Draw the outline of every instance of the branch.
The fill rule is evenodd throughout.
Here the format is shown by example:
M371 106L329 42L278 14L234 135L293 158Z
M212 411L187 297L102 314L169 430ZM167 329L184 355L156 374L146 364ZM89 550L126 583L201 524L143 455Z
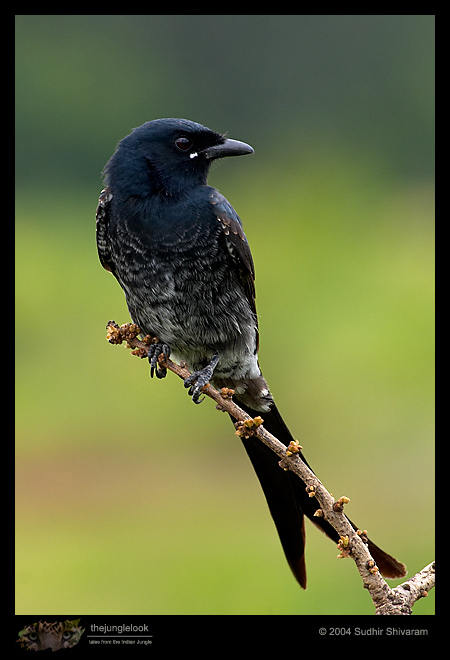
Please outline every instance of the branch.
M397 614L408 615L412 614L412 607L419 599L427 596L429 591L435 586L435 562L432 562L413 577L391 590L388 586L389 592L383 600L377 606L375 614L380 615L393 615Z
M376 609L375 614L382 615L410 615L414 604L420 597L425 597L430 589L434 587L434 562L405 582L395 588L390 588L382 576L367 547L367 532L359 530L355 531L343 512L344 505L350 501L346 496L335 500L312 471L303 462L297 454L302 449L297 441L291 442L288 448L265 429L261 417L252 418L232 401L233 390L224 387L220 392L208 384L202 390L203 394L213 399L218 410L228 412L236 421L236 435L243 437L255 436L260 440L280 458L279 464L282 469L294 472L303 482L310 497L315 497L320 506L315 515L322 516L329 522L339 535L340 539L338 546L340 551L339 558L350 557L354 560L363 581L363 585L369 592ZM137 338L141 330L134 324L128 323L119 327L113 320L107 323L107 340L113 344L120 344L126 341L127 347L133 349L132 354L145 359L151 346L159 342L157 337L146 336L141 340ZM184 362L179 365L161 354L158 358L160 369L171 371L184 380L191 375Z

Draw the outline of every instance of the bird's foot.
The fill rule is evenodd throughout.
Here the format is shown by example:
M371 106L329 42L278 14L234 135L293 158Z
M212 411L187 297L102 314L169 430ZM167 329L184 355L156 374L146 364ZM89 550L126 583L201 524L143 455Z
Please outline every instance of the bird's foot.
M191 375L184 380L184 386L189 389L188 394L191 396L194 403L198 404L203 401L204 397L200 399L200 394L203 387L208 384L213 375L216 366L219 360L219 354L216 353L209 364L204 368L198 371L193 372Z
M164 359L168 359L170 355L170 347L162 342L158 342L151 345L148 351L148 358L150 365L150 375L152 379L156 373L156 377L160 379L166 377L167 369L163 367L158 367L158 358L163 353Z

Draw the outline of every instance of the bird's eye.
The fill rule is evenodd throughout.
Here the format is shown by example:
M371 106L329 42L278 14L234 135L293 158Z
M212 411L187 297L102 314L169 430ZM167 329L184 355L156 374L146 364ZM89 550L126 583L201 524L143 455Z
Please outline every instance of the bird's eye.
M175 140L175 144L178 149L182 151L187 151L191 148L192 144L191 140L185 137L180 137Z

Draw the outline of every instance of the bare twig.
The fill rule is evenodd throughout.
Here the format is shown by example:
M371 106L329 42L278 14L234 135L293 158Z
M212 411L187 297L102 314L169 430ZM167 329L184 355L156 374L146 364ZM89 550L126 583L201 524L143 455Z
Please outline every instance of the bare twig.
M413 577L389 591L377 606L375 614L380 615L392 615L399 614L408 615L412 614L412 607L419 599L427 596L429 591L435 586L435 562L432 562Z
M279 464L282 469L294 472L303 482L310 497L315 497L320 506L315 515L322 516L329 522L339 535L340 539L338 546L340 553L337 557L352 557L363 580L363 586L369 591L378 615L410 615L415 602L422 597L426 596L429 590L434 587L434 562L405 582L395 588L391 589L381 575L367 547L367 532L359 530L355 531L343 512L344 506L350 500L345 496L335 500L312 471L304 463L297 454L302 450L297 441L291 442L288 448L264 428L262 417L252 418L232 401L233 390L224 387L220 392L208 384L202 389L203 393L214 400L218 410L227 411L236 421L236 435L243 437L256 436L280 458ZM147 336L141 341L138 337L140 330L136 325L130 323L119 326L113 321L107 323L107 338L110 343L120 344L126 341L127 347L133 349L131 353L142 358L147 357L150 346L159 342L158 338ZM183 363L179 365L161 354L158 359L160 368L169 370L184 380L189 376L190 372Z

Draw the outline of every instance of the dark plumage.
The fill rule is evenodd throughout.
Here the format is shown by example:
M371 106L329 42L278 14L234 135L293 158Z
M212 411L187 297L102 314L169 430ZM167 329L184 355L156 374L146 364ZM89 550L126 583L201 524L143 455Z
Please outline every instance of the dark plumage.
M160 342L152 362L152 375L156 368L156 355L162 351L186 362L194 375L185 383L194 402L198 403L201 389L205 383L233 388L237 402L253 417L262 413L265 427L287 446L292 438L277 409L258 364L258 325L256 313L253 260L240 218L226 199L215 189L206 184L211 161L216 158L253 153L253 149L244 143L229 139L199 124L184 119L159 119L140 126L122 140L104 169L106 189L101 194L97 211L97 246L102 265L114 274L125 293L131 317L144 333L159 337ZM336 542L338 535L323 518L312 518L319 504L306 494L303 483L291 473L279 469L277 457L258 441L249 438L243 442L261 483L290 567L302 587L306 587L304 513ZM389 578L405 575L404 566L369 542L370 549L382 573ZM156 374L161 377L165 374L157 369Z

